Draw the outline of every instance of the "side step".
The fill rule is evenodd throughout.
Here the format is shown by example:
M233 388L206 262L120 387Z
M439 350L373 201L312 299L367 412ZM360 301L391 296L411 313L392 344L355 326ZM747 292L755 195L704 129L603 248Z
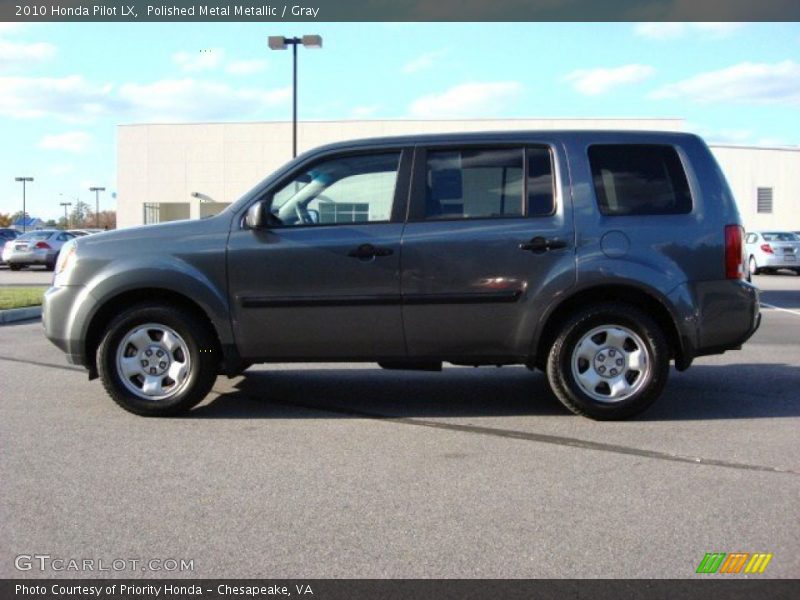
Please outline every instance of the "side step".
M430 361L414 360L404 361L379 361L378 363L381 368L392 370L403 370L426 371L438 372L442 370L442 361Z

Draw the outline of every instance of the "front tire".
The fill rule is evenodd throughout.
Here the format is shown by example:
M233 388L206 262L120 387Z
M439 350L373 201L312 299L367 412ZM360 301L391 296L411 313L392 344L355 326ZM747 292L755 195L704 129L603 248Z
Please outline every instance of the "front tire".
M202 401L211 389L218 373L218 354L216 340L208 323L193 315L169 306L153 305L136 305L124 311L110 323L98 348L97 365L104 387L113 400L125 410L143 416L173 416L187 411Z
M572 412L598 420L615 420L627 418L646 410L662 394L669 373L669 351L664 333L650 316L633 306L621 303L607 303L583 309L565 323L551 348L547 363L547 374L551 388L560 401Z
M18 264L13 264L9 263L9 269L12 271L18 271L22 269L22 265Z

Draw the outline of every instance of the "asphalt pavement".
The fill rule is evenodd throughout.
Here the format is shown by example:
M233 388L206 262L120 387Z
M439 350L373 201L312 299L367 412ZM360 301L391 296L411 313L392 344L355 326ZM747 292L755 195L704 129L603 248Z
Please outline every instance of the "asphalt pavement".
M549 392L543 375L520 368L447 368L441 373L389 372L372 365L276 365L255 367L236 379L219 378L209 399L185 418L147 419L125 413L42 337L40 322L0 326L0 577L73 577L93 574L15 569L16 556L41 554L68 559L193 559L193 571L95 572L97 576L472 578L623 577L692 577L705 552L768 552L774 555L762 577L800 577L800 276L757 276L765 305L762 327L741 351L698 359L687 373L672 372L664 397L642 417L622 423L598 423L567 413Z

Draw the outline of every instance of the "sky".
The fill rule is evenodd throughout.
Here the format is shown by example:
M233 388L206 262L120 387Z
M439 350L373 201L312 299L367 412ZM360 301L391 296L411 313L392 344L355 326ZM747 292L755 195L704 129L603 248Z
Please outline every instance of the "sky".
M0 23L0 214L22 210L22 189L15 176L34 176L26 191L28 213L46 220L64 215L59 203L82 200L94 206L93 184L107 187L99 208L115 209L116 125L130 123L286 120L291 118L291 52L269 51L265 39L270 35L321 34L323 50L299 49L299 108L301 120L412 118L667 117L686 119L687 128L711 142L768 145L800 145L800 23L470 23L247 23L66 23L22 24Z

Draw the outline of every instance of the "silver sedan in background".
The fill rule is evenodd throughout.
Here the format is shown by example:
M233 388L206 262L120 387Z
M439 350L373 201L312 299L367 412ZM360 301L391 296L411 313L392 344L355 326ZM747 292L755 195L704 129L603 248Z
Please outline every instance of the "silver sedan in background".
M10 269L15 271L31 265L43 265L49 270L54 270L57 258L62 246L68 241L76 237L68 232L59 230L39 230L26 233L13 240L6 242L2 254L3 261L8 263Z
M800 275L800 236L792 232L770 231L748 232L745 238L745 249L750 275L774 272L780 269L789 269Z

